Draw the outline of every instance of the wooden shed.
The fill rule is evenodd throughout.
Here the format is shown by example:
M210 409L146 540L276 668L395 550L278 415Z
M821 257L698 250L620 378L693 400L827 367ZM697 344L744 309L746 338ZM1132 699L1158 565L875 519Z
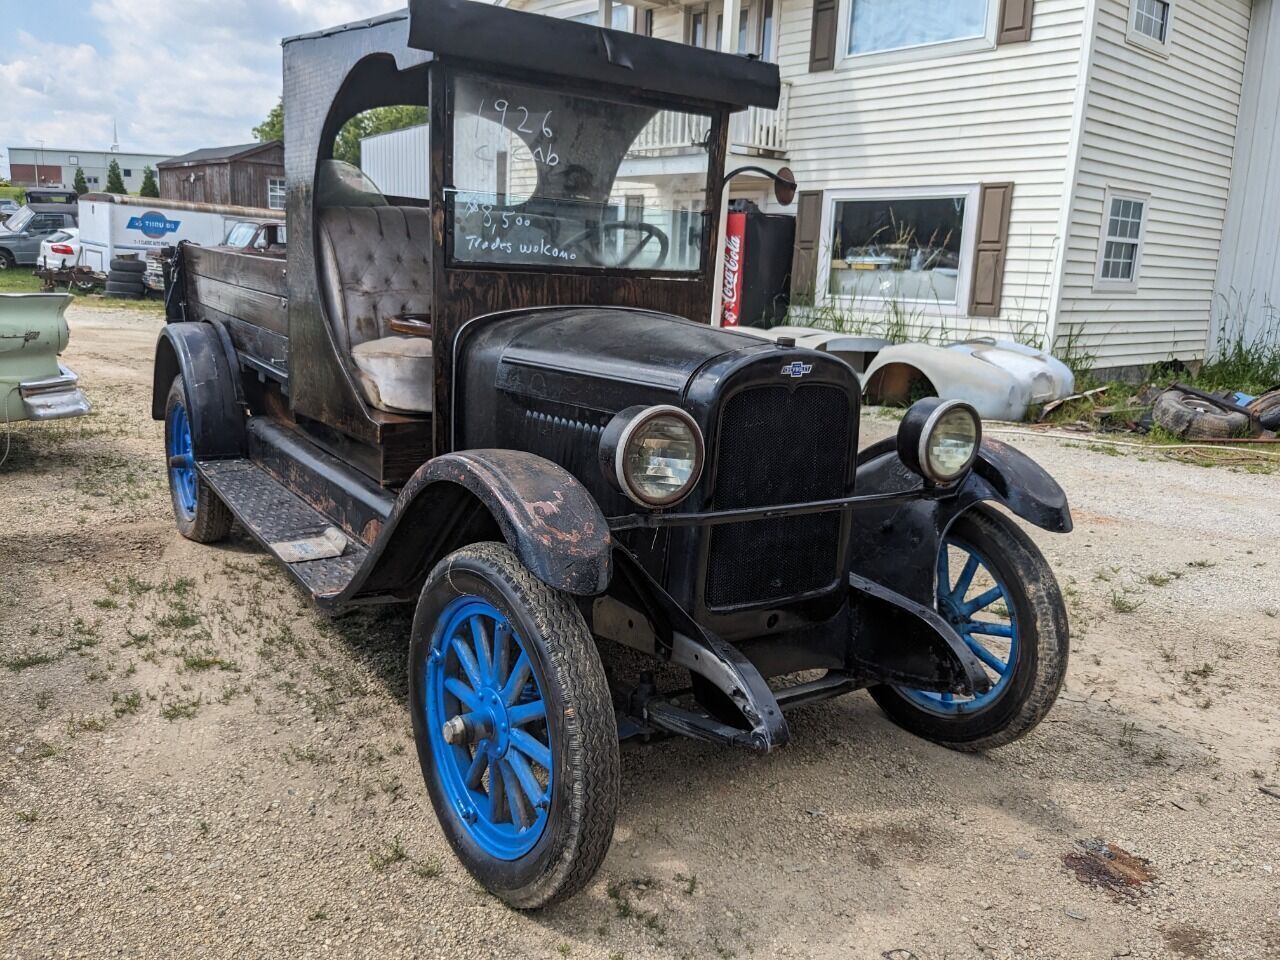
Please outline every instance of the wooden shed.
M283 142L278 141L199 149L184 155L168 159L158 164L160 198L195 202L234 205L283 210L285 206L285 182Z

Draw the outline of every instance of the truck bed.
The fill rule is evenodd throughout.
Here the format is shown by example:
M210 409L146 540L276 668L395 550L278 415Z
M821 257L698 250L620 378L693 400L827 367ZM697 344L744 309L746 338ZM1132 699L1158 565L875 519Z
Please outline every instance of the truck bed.
M264 372L288 377L288 304L284 257L244 252L227 248L184 245L182 251L189 319L218 320L225 324L238 351L265 367Z

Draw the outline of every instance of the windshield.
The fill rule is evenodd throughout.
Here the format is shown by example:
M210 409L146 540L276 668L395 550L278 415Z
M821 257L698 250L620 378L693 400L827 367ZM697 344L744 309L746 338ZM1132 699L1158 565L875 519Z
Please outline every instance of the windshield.
M452 185L445 190L445 204L452 223L452 259L457 262L573 268L607 267L648 272L687 272L701 269L709 162L710 119L708 115L572 95L561 92L462 75L455 78L452 142Z
M4 229L16 233L23 231L29 223L34 215L34 211L29 207L24 206L21 210L11 216L4 224Z
M231 227L225 242L225 246L244 247L252 242L259 226L255 223L245 222L238 222Z

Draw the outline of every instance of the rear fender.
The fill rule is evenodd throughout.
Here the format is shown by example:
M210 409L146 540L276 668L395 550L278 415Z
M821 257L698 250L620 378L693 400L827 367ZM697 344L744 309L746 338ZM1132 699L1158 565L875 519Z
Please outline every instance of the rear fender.
M948 530L957 517L980 502L998 502L1023 519L1050 532L1067 533L1073 526L1065 492L1042 467L1022 452L997 440L983 439L974 467L953 493L940 497L926 497L858 511L854 518L859 531L854 537L851 571L932 610L936 592L936 559ZM894 437L868 447L859 456L856 480L857 493L863 496L924 488L922 479L903 465L897 454Z
M174 377L182 375L194 447L200 460L231 458L245 456L247 449L244 410L240 402L240 384L233 372L238 369L233 360L234 350L223 330L211 324L198 322L167 323L158 338L153 371L152 417L157 420L164 420L167 396Z
M337 604L374 595L411 599L435 563L454 550L478 540L502 537L534 576L553 587L581 597L602 593L611 581L613 540L606 520L592 496L567 470L543 458L521 451L480 449L454 452L437 457L420 467L406 484L360 572L346 591L333 600Z

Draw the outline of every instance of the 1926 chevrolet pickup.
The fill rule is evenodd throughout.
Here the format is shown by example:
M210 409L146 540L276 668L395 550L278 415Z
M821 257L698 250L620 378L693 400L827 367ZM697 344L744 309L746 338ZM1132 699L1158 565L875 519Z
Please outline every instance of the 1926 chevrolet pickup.
M896 437L858 451L859 383L837 358L709 325L730 112L778 102L779 74L772 64L460 0L412 0L410 10L284 42L288 260L184 244L170 267L167 323L155 355L153 416L163 418L174 513L183 536L213 543L238 519L324 608L397 601L417 603L408 649L412 718L423 775L443 830L459 858L487 888L516 907L535 908L576 892L593 876L610 843L619 795L619 733L673 733L765 752L788 742L787 709L864 688L905 729L960 750L993 748L1028 732L1051 708L1067 668L1068 624L1054 576L1030 539L990 501L1049 531L1071 529L1063 491L1021 452L982 438L978 416L963 403L922 400L905 413ZM342 126L364 110L395 105L426 108L429 152L418 158L426 189L377 184L332 156ZM611 684L597 646L602 639L631 648L689 683L666 690L646 671L628 685Z

